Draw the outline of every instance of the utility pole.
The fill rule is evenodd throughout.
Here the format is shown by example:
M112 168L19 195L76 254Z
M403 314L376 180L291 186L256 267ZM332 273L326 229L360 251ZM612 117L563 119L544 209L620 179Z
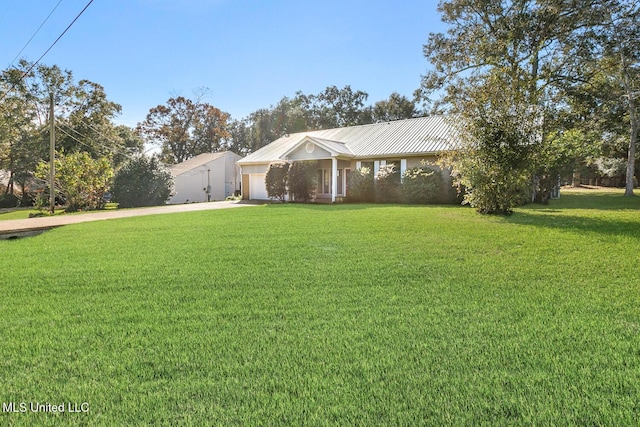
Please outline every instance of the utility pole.
M55 127L54 104L54 96L53 91L50 94L50 177L49 181L50 203L50 213L54 215L55 209Z

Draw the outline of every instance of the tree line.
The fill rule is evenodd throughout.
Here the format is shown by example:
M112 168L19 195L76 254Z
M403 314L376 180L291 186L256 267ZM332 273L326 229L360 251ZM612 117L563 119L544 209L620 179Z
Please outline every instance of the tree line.
M200 91L191 99L183 97L170 98L167 103L152 108L144 121L138 124L137 131L147 143L161 148L161 159L168 164L178 163L201 153L229 150L244 156L270 143L284 135L303 131L335 128L416 117L425 114L416 107L417 100L393 92L386 100L379 101L372 105L365 105L369 94L360 90L354 90L348 85L342 88L330 86L318 94L305 94L299 91L292 97L285 96L275 105L259 109L242 119L232 119L230 115L204 101L206 94Z

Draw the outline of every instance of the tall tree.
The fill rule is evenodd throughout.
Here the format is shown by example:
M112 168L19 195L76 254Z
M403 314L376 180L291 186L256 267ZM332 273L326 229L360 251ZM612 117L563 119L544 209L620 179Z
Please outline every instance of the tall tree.
M36 129L34 125L35 115L31 96L19 70L15 69L10 69L2 72L0 76L2 102L0 104L0 169L8 171L9 177L5 192L7 194L14 194L14 183L23 183L28 177L28 171L33 169L37 160L38 150L28 143L37 137Z
M319 129L326 129L358 125L370 122L363 113L368 94L359 90L354 92L348 84L345 88L340 89L335 86L329 86L322 92L315 96L308 97L311 104L310 109L313 115L313 119L312 128Z
M416 108L415 102L410 100L406 97L395 92L390 95L388 99L376 102L371 108L371 122L387 121L391 121L410 118L417 117L419 113Z
M218 151L223 147L223 141L230 136L228 129L229 115L207 103L202 102L201 97L193 100L181 96L168 99L167 105L158 105L150 110L145 120L137 125L137 132L146 142L161 148L161 160L168 164L180 163L190 158L202 153Z
M321 93L314 95L306 95L299 91L292 97L284 97L274 106L257 110L244 119L234 121L230 131L231 136L226 142L226 146L239 153L248 153L254 151L287 134L311 130L315 130L372 123L371 108L363 107L368 95L362 91L353 91L349 85L341 89L334 86L329 86Z
M55 137L57 146L63 149L68 153L82 151L86 151L94 158L106 157L111 158L118 154L122 147L122 141L118 138L118 134L112 120L121 112L121 105L109 100L102 86L88 80L81 80L78 84L73 86L73 91L69 100L69 114L58 117L58 126L60 135Z
M434 67L423 78L422 90L428 95L444 88L445 94L442 101L467 121L472 130L474 149L489 153L507 143L509 155L505 157L483 156L495 177L497 183L503 183L504 187L483 185L482 174L471 174L479 183L475 189L472 181L466 181L468 188L475 196L484 191L503 191L506 196L513 194L522 185L520 180L511 180L506 174L517 176L540 171L525 170L531 165L536 165L536 149L542 150L551 130L547 127L549 112L554 110L554 85L567 59L562 53L563 47L575 32L586 26L591 16L588 11L595 0L503 0L490 2L483 0L441 0L438 7L443 21L449 25L447 33L431 34L423 51ZM476 101L482 99L494 108L490 115L483 115L484 107ZM502 213L510 211L511 206L500 206L481 211ZM536 138L529 138L518 127L518 123L534 134ZM513 203L516 197L505 197L506 203ZM464 172L459 163L453 165L454 169ZM513 160L511 167L503 162ZM514 120L513 113L522 115ZM488 125L503 127L491 129Z
M130 130L115 126L112 121L121 110L120 105L109 100L102 86L87 80L76 83L70 71L42 64L35 66L26 60L22 60L14 67L3 71L0 75L0 138L0 167L9 171L10 181L7 191L14 192L13 183L17 183L22 194L26 194L26 186L33 176L38 162L42 160L49 160L49 146L50 128L48 124L50 105L50 94L54 94L54 104L56 119L56 146L58 154L87 153L95 160L106 158L115 166L128 157L142 152L143 142L133 135Z
M7 191L14 192L14 182L18 183L24 196L26 183L32 175L38 161L48 157L47 151L49 130L46 126L50 108L49 96L53 93L56 107L61 115L69 112L73 89L73 80L71 72L55 66L47 66L43 64L36 66L25 60L20 60L16 67L5 70L0 78L3 87L1 91L2 100L0 107L2 114L0 121L0 132L2 140L0 144L0 166L10 171L10 181Z
M634 0L596 0L592 6L589 27L573 36L572 43L566 50L566 56L572 59L570 73L584 91L577 91L575 85L571 87L573 92L584 97L585 88L588 97L596 103L598 117L612 118L612 114L618 113L617 119L606 121L603 133L619 133L619 124L623 123L626 129L622 130L628 140L626 154L627 159L625 195L629 196L633 195L637 140L640 129L640 103L638 98L640 91L640 3ZM594 86L600 90L594 91Z

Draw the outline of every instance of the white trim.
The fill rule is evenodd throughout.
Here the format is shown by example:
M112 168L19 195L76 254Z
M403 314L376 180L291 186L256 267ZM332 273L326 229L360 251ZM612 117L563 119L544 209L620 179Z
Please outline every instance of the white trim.
M381 165L380 166L380 161L376 160L374 162L374 176L377 175L377 174L379 170Z
M331 199L333 204L336 200L337 192L337 169L338 161L336 157L332 157L332 172L331 193Z

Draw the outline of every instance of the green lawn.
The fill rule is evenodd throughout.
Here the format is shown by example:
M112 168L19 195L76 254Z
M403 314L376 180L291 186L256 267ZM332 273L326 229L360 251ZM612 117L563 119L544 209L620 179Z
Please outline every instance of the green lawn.
M37 214L39 211L33 208L16 208L14 209L2 209L0 212L0 221L5 220L25 219L28 218L30 214Z
M0 413L0 425L409 425L639 425L640 417L640 198L622 198L619 193L570 193L549 205L520 208L509 218L479 216L470 208L357 205L284 205L151 216L65 226L35 237L0 243L4 264L0 285L0 402L27 403L27 413ZM30 402L89 405L89 413L30 413Z
M42 212L37 209L33 208L12 208L10 209L0 209L0 221L5 220L10 220L25 219L30 218L30 215L34 215L41 214L47 215L47 212ZM103 210L114 210L118 208L117 203L108 203ZM55 215L59 215L66 214L63 207L57 207L55 211ZM83 211L79 212L68 213L67 215L74 214L88 214L99 211Z

